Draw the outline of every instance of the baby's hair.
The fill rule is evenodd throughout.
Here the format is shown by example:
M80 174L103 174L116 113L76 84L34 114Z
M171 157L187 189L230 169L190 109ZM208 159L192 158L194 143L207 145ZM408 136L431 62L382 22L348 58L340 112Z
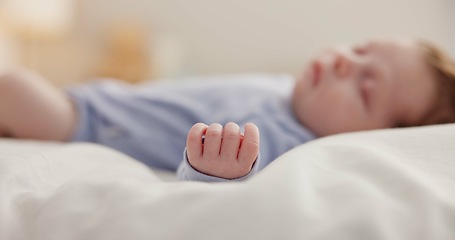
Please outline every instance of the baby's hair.
M434 44L424 40L418 40L418 45L424 50L424 57L430 68L433 71L437 81L439 89L436 104L434 107L434 111L432 111L435 116L430 116L422 125L445 123L451 123L455 122L455 63L448 54Z

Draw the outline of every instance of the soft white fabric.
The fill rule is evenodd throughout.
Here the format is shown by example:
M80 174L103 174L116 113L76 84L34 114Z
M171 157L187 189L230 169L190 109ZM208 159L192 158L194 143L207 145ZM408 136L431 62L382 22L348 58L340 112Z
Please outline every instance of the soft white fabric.
M13 154L0 154L0 239L41 239L45 240L78 239L110 239L198 239L345 239L387 239L412 240L427 239L450 240L455 239L455 125L440 126L346 134L317 140L297 148L285 154L257 175L244 182L216 183L186 182L164 182L145 166L119 153L97 145L77 144L50 147L40 152Z

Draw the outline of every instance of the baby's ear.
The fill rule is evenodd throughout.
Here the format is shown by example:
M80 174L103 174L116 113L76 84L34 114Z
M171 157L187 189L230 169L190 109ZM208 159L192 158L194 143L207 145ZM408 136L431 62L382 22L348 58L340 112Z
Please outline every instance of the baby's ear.
M431 125L444 124L455 123L455 108L452 107L450 102L449 104L447 99L446 103L436 104L435 105L432 111L431 111L421 120L419 124L415 124L414 126L420 126ZM444 100L439 101L443 102Z
M405 124L401 123L399 123L395 124L392 128L402 128L407 127Z

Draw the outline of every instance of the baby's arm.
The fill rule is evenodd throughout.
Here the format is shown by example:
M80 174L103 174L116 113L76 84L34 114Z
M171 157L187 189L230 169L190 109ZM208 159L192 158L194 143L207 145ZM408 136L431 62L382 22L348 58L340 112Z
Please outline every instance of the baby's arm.
M9 73L0 74L0 137L5 136L17 138L24 138L45 140L64 141L71 137L77 117L77 113L71 102L65 93L45 79L32 72L24 71L17 71Z
M259 131L255 124L249 123L245 125L244 136L240 132L240 127L236 124L231 122L226 124L224 128L219 124L212 124L208 126L202 123L195 124L189 131L187 141L187 155L189 164L196 170L204 174L226 179L233 179L242 177L248 174L251 170L258 156L259 148ZM204 141L202 141L204 135Z

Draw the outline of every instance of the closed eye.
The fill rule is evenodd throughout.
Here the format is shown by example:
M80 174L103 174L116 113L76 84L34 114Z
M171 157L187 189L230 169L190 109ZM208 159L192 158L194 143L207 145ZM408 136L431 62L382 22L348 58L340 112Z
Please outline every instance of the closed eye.
M370 107L370 100L369 91L366 87L362 86L360 88L360 93L362 100L363 103L366 109L369 109Z
M360 45L353 47L353 52L359 55L363 55L367 53L367 46L365 45Z
M359 90L362 101L364 104L365 108L369 109L371 106L371 94L374 83L374 79L375 77L372 71L368 70L366 70L362 75L361 73L361 78L359 82Z

